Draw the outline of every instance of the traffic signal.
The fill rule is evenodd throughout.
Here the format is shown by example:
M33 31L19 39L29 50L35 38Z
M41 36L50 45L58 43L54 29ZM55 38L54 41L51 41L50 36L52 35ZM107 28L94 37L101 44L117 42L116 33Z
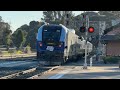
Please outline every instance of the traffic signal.
M93 27L89 27L88 30L89 33L93 33L94 32L94 28Z
M86 28L87 27L83 26L79 28L81 29L79 31L82 33L86 32Z

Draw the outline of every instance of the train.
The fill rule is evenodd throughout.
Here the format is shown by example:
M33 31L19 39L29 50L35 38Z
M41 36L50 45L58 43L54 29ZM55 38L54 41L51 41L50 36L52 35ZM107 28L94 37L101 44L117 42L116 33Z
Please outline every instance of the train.
M37 58L41 64L50 65L59 65L63 64L68 61L70 60L74 60L73 61L79 58L81 58L85 56L85 39L81 36L79 36L75 34L75 30L73 29L69 29L65 26L61 24L58 25L54 24L45 24L43 25L38 29L37 38L36 37L37 41L37 49L36 47L37 51ZM87 42L87 48L88 53L87 51L88 55L92 50L92 44L89 42Z

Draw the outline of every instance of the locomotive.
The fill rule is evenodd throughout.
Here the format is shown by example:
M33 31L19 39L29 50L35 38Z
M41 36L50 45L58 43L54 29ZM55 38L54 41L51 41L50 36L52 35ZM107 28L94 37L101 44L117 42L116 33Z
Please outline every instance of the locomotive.
M38 29L37 38L36 37L37 41L37 59L38 59L40 63L47 65L60 65L71 59L71 60L75 60L79 58L80 57L84 57L85 53L85 41L83 37L81 38L79 38L79 36L75 34L75 30L71 29L69 29L63 25L61 24L58 25L54 24L45 24L43 25ZM89 42L87 42L87 45L88 49L87 47L88 55L92 50L92 44Z

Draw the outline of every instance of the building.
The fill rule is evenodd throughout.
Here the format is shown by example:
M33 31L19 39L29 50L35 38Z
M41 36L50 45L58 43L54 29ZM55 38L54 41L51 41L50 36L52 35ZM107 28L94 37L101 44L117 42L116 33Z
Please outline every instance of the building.
M102 44L106 45L105 46L105 50L103 51L105 51L105 55L108 56L120 56L120 23L116 25L111 27L111 28L106 29L105 31L105 35L101 37L101 40Z

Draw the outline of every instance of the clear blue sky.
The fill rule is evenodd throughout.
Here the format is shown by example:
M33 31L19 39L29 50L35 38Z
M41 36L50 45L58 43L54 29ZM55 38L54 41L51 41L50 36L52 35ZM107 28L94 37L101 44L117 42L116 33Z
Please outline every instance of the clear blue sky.
M24 24L29 24L29 22L35 20L36 21L40 21L40 20L43 16L43 15L42 11L0 11L0 16L2 16L2 19L6 22L10 23L11 27L11 30L15 31L16 29ZM76 14L74 15L77 15L81 13L81 11L74 11L72 12Z

